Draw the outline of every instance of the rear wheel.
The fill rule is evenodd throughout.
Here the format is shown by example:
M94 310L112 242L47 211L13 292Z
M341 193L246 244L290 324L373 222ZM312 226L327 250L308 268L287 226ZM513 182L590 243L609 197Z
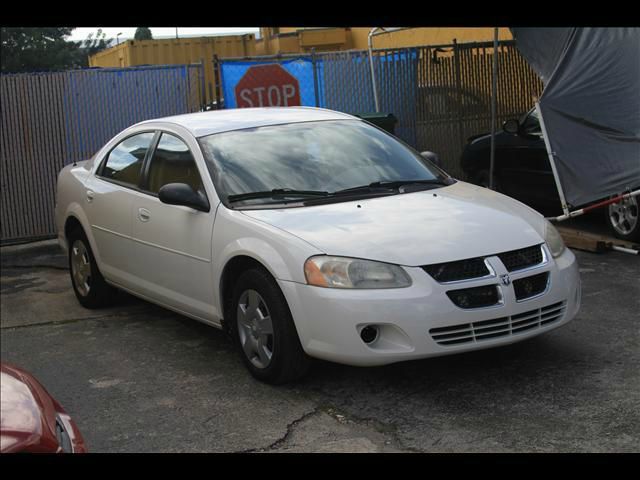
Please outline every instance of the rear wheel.
M108 305L111 301L114 291L113 287L107 284L99 270L89 243L83 230L77 228L69 236L69 249L68 253L69 267L73 289L78 300L83 307L91 309L100 308Z
M639 201L637 196L624 199L618 202L609 205L605 210L605 217L611 231L618 238L630 241L640 241Z
M239 349L246 366L255 378L270 384L279 384L291 382L304 376L308 371L310 360L303 350L287 303L275 280L264 269L254 268L242 273L235 284L229 309L231 333Z

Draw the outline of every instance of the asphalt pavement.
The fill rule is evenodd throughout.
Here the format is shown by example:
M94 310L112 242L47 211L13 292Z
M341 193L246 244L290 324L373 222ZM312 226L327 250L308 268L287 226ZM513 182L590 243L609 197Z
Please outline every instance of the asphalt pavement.
M1 358L31 371L77 421L91 451L101 452L640 452L640 257L614 252L599 254L577 252L583 286L582 308L576 319L560 329L518 344L477 352L370 368L358 368L317 361L308 377L298 384L274 387L255 381L244 367L228 336L220 331L124 294L110 309L89 311L79 305L72 291L65 256L54 241L1 248Z

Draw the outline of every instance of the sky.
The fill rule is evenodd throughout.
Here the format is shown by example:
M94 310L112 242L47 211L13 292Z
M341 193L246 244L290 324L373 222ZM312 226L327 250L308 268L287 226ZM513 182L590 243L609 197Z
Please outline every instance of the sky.
M100 28L106 33L107 38L114 38L115 41L117 33L123 33L117 38L121 41L128 39L133 39L137 27L80 27L73 30L71 36L66 40L77 41L84 40L90 33L94 33ZM223 28L207 27L178 27L178 36L189 36L200 35L204 36L211 35L237 34L248 33L258 33L258 27L227 27ZM168 37L175 38L176 32L176 27L149 27L154 38L166 38Z

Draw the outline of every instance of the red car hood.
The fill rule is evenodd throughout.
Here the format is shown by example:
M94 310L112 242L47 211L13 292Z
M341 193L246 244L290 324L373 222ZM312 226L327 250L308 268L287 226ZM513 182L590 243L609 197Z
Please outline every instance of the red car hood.
M62 423L69 436L74 452L86 452L83 439L77 427L60 405L32 375L16 367L2 363L0 367L1 402L0 415L0 452L4 453L17 452L42 452L53 453L62 451L56 435L56 420Z

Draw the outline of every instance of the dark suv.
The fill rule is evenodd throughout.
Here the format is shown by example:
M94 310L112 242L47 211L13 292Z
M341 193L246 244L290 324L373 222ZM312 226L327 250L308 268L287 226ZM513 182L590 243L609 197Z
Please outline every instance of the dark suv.
M503 130L495 135L495 158L494 162L495 176L494 181L495 189L528 205L547 216L554 216L562 214L561 206L540 126L536 110L532 109L518 120L513 119L503 123ZM461 166L467 179L474 184L489 187L490 141L490 134L482 134L470 137L461 157ZM607 222L613 234L619 238L634 241L640 240L640 220L638 216L638 198L635 197L603 208Z

